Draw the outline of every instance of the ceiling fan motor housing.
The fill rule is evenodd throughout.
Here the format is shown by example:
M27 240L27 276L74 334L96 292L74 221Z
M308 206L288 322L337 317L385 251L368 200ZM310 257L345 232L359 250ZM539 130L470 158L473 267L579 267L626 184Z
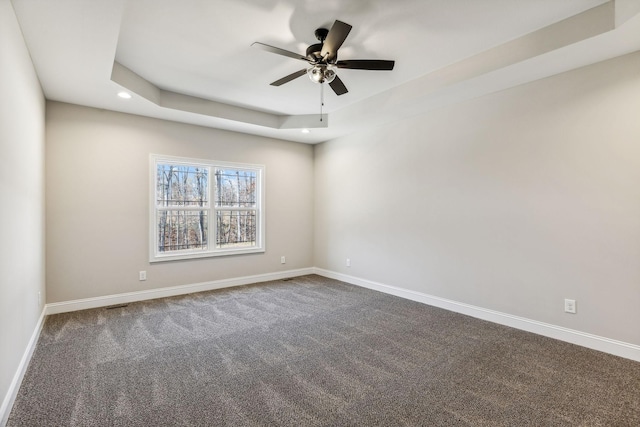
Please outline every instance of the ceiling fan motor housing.
M323 43L318 43L312 45L308 47L306 51L306 55L309 60L313 62L316 62L322 59L321 53L323 45Z

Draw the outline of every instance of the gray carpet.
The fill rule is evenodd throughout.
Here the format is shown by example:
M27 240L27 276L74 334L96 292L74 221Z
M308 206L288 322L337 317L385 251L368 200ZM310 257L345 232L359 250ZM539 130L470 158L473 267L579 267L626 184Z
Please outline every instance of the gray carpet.
M557 426L640 426L640 367L639 363L317 276L307 276L294 279L135 303L122 308L89 310L48 316L9 419L8 426L418 426Z

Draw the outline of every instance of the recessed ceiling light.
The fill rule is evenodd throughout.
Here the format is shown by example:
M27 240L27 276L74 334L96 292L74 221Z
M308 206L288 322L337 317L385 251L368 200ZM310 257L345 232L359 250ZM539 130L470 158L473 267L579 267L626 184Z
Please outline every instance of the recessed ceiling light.
M306 134L311 132L309 131L311 130L304 128L306 129L302 129L301 132Z
M118 93L118 96L124 99L129 99L133 96L127 92L122 91Z

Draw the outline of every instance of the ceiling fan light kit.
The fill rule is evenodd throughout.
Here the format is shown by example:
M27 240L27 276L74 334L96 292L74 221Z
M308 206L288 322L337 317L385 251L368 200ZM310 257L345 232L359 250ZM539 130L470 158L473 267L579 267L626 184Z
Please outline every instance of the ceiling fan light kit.
M332 83L337 76L331 65L326 66L320 65L315 65L307 70L307 73L310 79L314 82L322 84L323 83Z
M348 92L347 88L337 74L334 68L382 71L389 71L393 69L395 61L389 60L354 60L338 61L338 52L352 28L352 26L336 19L330 30L319 28L315 31L315 36L321 42L312 45L307 48L305 56L273 46L258 42L251 45L269 52L308 62L312 67L300 70L271 83L272 86L278 86L290 82L306 73L312 81L320 84L327 83L337 95L342 95Z

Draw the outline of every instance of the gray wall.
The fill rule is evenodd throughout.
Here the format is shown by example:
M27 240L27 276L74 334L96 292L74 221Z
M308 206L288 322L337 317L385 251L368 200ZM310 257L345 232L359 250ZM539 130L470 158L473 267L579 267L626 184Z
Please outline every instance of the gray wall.
M352 276L640 345L640 112L640 54L636 53L494 94L390 125L316 146L316 216L314 265ZM578 314L563 313L563 298L577 299ZM352 267L345 267L345 258L351 258Z
M0 0L0 237L1 241L0 248L0 403L4 400L40 316L44 302L44 130L44 99L10 1ZM38 303L38 291L42 296L42 303Z
M270 139L48 101L46 119L46 172L47 302L56 302L173 286L191 284L309 267L313 266L313 146ZM148 228L149 157L151 153L158 154L266 165L266 253L148 264ZM147 271L147 281L138 281L139 270ZM288 263L282 265L279 258L284 255Z

